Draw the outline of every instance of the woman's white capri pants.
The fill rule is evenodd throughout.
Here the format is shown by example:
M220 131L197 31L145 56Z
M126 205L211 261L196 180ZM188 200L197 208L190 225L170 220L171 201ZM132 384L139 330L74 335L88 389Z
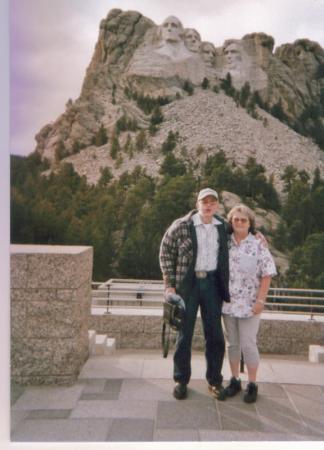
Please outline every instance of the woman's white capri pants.
M227 343L228 355L230 361L239 361L241 357L241 352L243 353L244 361L248 367L257 367L260 359L256 341L260 320L260 313L248 318L242 318L232 317L226 314L223 314L223 318Z

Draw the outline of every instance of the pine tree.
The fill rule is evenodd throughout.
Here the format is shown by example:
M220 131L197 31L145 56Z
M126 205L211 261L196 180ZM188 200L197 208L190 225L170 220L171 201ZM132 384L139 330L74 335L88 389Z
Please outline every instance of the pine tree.
M178 133L174 133L171 131L170 131L166 140L166 141L163 142L162 147L162 153L165 154L172 151L176 146L178 137Z
M321 178L321 174L319 168L317 167L314 172L313 181L311 187L311 191L314 192L319 186L323 186L324 184L324 180L322 179Z
M258 105L260 108L265 109L263 100L262 99L258 91L253 91L253 93L251 97L251 102L254 104Z
M297 177L297 170L294 166L290 165L287 165L283 173L280 178L284 183L284 187L283 191L286 192L290 192L290 190L293 184Z
M108 142L108 138L106 128L101 124L95 136L94 143L94 145L98 147L104 145Z
M164 117L163 116L161 109L159 105L158 105L154 108L150 121L151 125L157 125L163 122Z
M112 138L110 150L110 154L112 158L112 159L116 159L119 151L120 151L120 146L118 137L115 133L114 136Z
M239 96L239 102L242 107L246 107L248 100L251 94L251 90L249 82L246 82L242 87Z
M230 73L228 72L225 79L222 79L221 82L220 86L223 91L224 91L226 95L233 97L234 97L236 91L232 84L232 78Z
M187 95L192 95L194 92L194 88L192 84L189 80L187 80L184 82L183 89L184 90L189 94Z
M209 81L205 76L202 82L202 86L201 84L202 89L204 89L204 90L208 89L210 84Z
M281 99L279 99L279 101L270 108L270 114L272 115L282 122L287 122L287 117L284 112Z
M100 174L101 174L100 178L98 182L98 186L101 187L106 188L109 184L110 182L113 178L113 176L109 167L101 167L100 170Z
M166 155L164 160L160 168L160 169L159 173L163 175L175 177L176 176L180 176L185 174L186 172L186 168L184 163L180 160L176 158L172 152L171 152Z
M285 251L287 248L288 233L286 223L282 220L281 220L276 230L275 231L273 238L273 244L277 249L281 251Z
M135 143L135 147L137 151L143 151L147 144L147 140L145 130L141 130L137 133Z

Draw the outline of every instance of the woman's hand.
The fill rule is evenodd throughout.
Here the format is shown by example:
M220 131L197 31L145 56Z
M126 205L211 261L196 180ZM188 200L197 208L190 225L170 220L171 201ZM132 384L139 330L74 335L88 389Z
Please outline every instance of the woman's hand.
M264 309L264 303L259 301L255 301L257 302L254 304L252 308L252 312L255 314L261 314Z
M174 294L176 293L176 289L172 287L169 287L165 289L165 297L166 297L170 294Z

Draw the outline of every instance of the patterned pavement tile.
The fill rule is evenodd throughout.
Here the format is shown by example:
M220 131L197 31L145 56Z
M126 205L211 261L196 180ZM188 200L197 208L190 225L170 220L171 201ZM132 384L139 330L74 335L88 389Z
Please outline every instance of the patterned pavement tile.
M194 429L205 428L220 429L219 417L215 403L185 399L180 401L159 401L158 403L156 429Z
M109 433L106 440L109 441L131 441L135 442L142 441L153 441L154 420L149 419L127 418L118 418L113 420Z

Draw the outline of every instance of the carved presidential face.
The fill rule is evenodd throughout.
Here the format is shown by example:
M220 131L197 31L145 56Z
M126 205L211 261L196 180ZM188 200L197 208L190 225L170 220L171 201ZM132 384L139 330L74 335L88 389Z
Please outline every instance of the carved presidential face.
M227 65L230 69L235 69L239 65L240 65L242 59L241 56L240 50L237 44L235 43L231 43L224 48L224 53Z
M207 43L202 43L200 49L201 54L204 61L207 65L213 65L215 61L216 54L216 50L213 44L209 43L205 42Z
M198 52L200 48L201 43L201 39L199 34L196 30L192 29L186 29L184 34L184 38L185 44L188 49L193 52Z
M181 22L177 18L173 16L169 16L163 23L161 26L161 34L162 40L166 41L167 42L178 42L181 40L181 36L183 29Z
M314 55L311 51L306 51L302 46L298 45L295 50L295 54L297 57L300 63L304 68L306 72L310 74L314 73L317 69L318 63Z

